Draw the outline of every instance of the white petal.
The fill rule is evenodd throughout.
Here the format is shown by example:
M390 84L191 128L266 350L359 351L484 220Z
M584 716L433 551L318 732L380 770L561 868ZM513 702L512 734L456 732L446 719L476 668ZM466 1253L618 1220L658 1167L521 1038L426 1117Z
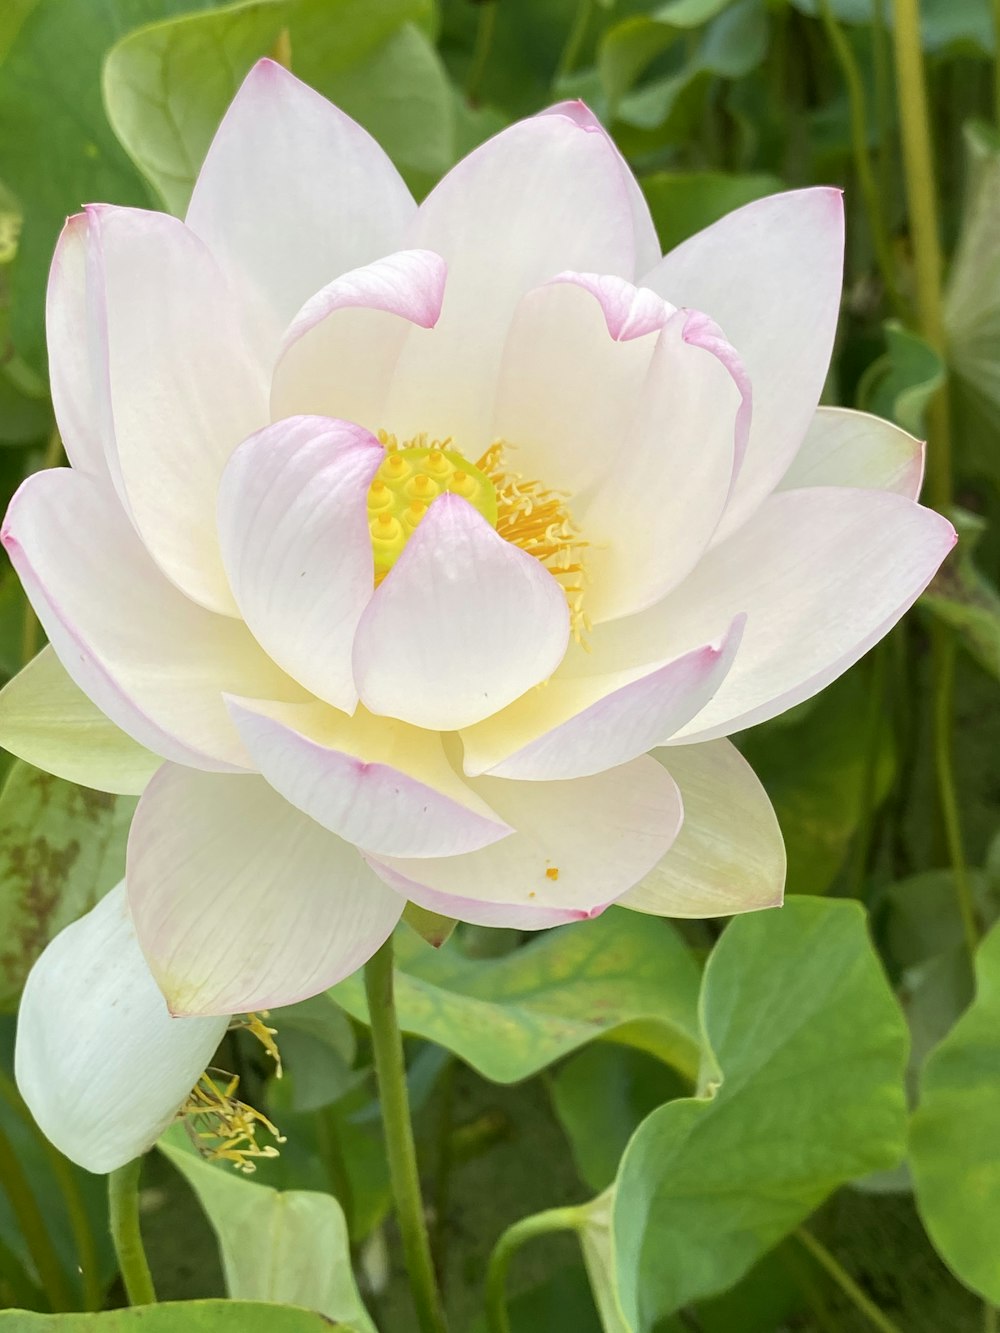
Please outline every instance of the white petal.
M586 611L594 623L636 612L656 602L690 572L707 546L723 513L749 426L749 387L737 357L709 320L694 311L680 311L668 320L659 336L637 405L610 470L596 487L592 499L576 516L588 541Z
M563 590L538 560L503 540L474 508L455 494L443 493L432 505L367 607L360 621L354 649L355 676L361 700L370 711L436 730L451 730L470 725L500 709L553 672L564 654L569 636L569 614Z
M293 417L269 426L244 442L230 459L219 490L219 538L233 594L249 628L271 658L311 692L349 713L358 703L350 662L355 629L374 587L373 556L367 514L367 491L385 453L373 436L351 423L318 417Z
M221 272L203 242L174 218L140 210L102 206L89 209L99 255L105 307L108 366L117 465L126 505L150 553L171 580L198 603L228 615L236 611L222 565L216 533L215 498L224 465L237 443L267 421L265 371L254 363L246 345L240 315Z
M386 939L401 914L403 903L372 874L357 850L298 812L259 777L205 774L167 764L157 773L142 796L132 823L127 856L128 897L140 944L171 1011L177 1014L217 1014L249 1011L289 1004L324 990L360 967Z
M766 792L747 762L729 741L717 740L702 744L680 746L656 752L655 757L668 769L682 793L685 819L677 839L656 867L619 901L623 906L660 916L706 918L781 905L787 863L781 831Z
M274 347L283 328L310 295L341 274L399 248L401 233L416 209L408 190L384 152L365 130L276 63L263 59L253 67L225 116L203 164L187 213L187 225L205 240L236 282L259 293Z
M889 631L922 591L955 542L954 528L946 519L896 494L841 488L818 488L774 493L739 531L708 553L684 583L650 611L602 627L604 634L593 638L594 670L658 659L667 651L678 652L701 642L739 611L747 612L746 630L735 663L712 701L670 741L688 743L726 735L776 715L818 692L854 663Z
M384 426L389 385L402 347L412 326L425 330L435 325L441 310L446 274L445 262L428 251L399 252L338 278L307 301L284 335L271 391L271 412L274 419L306 412L349 420L376 430Z
M611 676L563 678L557 673L543 688L529 693L499 714L462 733L466 772L523 780L569 779L596 773L628 761L661 744L700 711L719 688L737 652L744 622L739 617L719 641L704 645L651 671L640 670Z
M53 647L71 678L110 720L155 754L197 767L220 769L249 767L249 761L222 702L223 689L256 697L294 698L304 693L265 656L242 623L207 611L187 599L168 582L149 557L107 484L69 469L51 469L32 474L12 499L0 537Z
M209 1062L228 1025L228 1017L173 1019L139 949L126 904L124 887L121 883L85 916L62 931L47 947L28 976L19 1012L15 1064L17 1085L43 1133L70 1159L90 1171L104 1174L144 1153L164 1131Z
M6 750L36 767L67 780L102 791L120 794L139 794L163 760L143 747L108 719L72 681L49 644L0 690L0 742Z
M374 869L394 888L427 909L469 922L534 929L595 916L639 881L656 864L676 837L684 813L676 784L656 761L645 756L606 772L566 782L524 783L495 778L472 779L471 787L518 832L491 846L463 856L428 859L369 858Z
M247 700L229 700L230 713L261 774L285 799L325 828L368 852L410 857L444 856L471 851L499 840L512 831L461 779L447 758L440 734L384 718L375 718L361 709L352 719L320 704L281 705Z
M492 442L488 437L497 370L506 330L518 301L525 292L566 269L616 274L630 279L634 276L635 244L631 207L617 153L603 134L591 132L561 114L523 120L489 140L451 170L423 202L406 235L406 245L435 251L447 261L449 274L443 312L432 338L411 334L400 356L385 425L403 439L425 431L438 438L453 437L459 450L473 459Z
M919 495L923 478L924 445L894 424L867 413L836 407L820 407L815 413L804 441L779 485L780 490L832 486L891 491L915 500Z
M753 389L754 410L748 449L729 507L719 529L718 540L736 528L777 484L803 440L826 377L839 312L843 257L843 205L839 190L815 188L771 196L738 209L671 251L642 281L676 305L702 310L719 324L745 364Z

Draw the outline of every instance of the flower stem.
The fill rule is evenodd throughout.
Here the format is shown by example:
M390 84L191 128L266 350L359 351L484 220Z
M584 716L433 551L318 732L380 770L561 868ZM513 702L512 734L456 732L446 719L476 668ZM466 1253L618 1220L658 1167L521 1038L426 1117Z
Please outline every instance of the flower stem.
M391 936L365 966L365 981L370 1018L370 1024L391 1182L413 1298L421 1333L446 1333L446 1322L434 1270L417 1166L412 1125L410 1116L403 1047L394 1001L393 947Z
M157 1299L142 1240L139 1215L139 1182L143 1158L139 1157L112 1172L108 1175L108 1193L111 1235L125 1289L130 1305L147 1305L155 1303Z
M475 41L465 88L466 100L473 106L477 105L481 86L488 67L495 32L497 0L482 0L480 6Z
M525 1242L539 1236L567 1230L578 1231L582 1223L583 1208L570 1206L550 1209L515 1222L502 1233L491 1255L486 1280L486 1316L488 1333L510 1333L510 1325L507 1313L505 1291L507 1274L512 1258Z
M854 1305L880 1333L902 1333L899 1329L869 1298L825 1246L804 1228L800 1227L795 1231L795 1236L803 1246L833 1279Z

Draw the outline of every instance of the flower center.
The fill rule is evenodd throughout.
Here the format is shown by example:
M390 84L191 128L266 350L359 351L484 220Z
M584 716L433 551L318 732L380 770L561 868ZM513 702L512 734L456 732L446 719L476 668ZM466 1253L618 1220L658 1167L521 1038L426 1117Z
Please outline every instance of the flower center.
M591 625L583 607L586 586L585 543L576 524L564 493L553 491L507 467L506 455L511 446L501 439L490 446L475 465L450 447L452 440L429 440L425 434L399 444L395 435L379 430L378 437L388 453L368 491L368 516L378 584L393 566L433 500L445 490L462 496L495 527L500 536L538 559L562 585L569 606L574 637L581 644Z

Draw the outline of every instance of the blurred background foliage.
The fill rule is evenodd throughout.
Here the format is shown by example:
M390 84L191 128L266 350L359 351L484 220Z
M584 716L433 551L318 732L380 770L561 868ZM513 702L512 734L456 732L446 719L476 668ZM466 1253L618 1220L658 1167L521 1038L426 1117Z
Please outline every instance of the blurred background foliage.
M883 413L938 448L943 410L954 450L929 502L953 505L964 542L908 621L824 695L739 739L776 805L788 847L790 906L781 914L681 927L618 913L527 940L511 932L463 929L438 953L410 932L399 940L399 999L437 1258L456 1330L480 1330L487 1256L504 1226L540 1208L571 1207L571 1235L544 1237L525 1250L510 1273L512 1333L849 1333L871 1327L915 1333L997 1329L1000 1269L1000 933L985 934L974 987L969 945L1000 913L1000 192L996 36L988 0L920 0L945 278L942 330L921 310L892 46L900 7L886 0L128 0L4 0L0 7L0 485L5 501L28 472L62 461L47 391L43 289L62 219L93 199L182 212L213 130L251 63L270 53L356 118L382 142L419 198L461 156L507 123L559 99L583 97L609 127L644 187L665 249L743 203L783 188L835 182L847 192L848 248L842 324L824 400ZM246 1032L230 1032L218 1060L279 1123L289 1142L250 1181L199 1160L175 1128L146 1164L143 1223L161 1299L198 1301L143 1328L311 1333L326 1323L235 1302L272 1300L317 1310L360 1333L403 1333L413 1327L390 1206L360 982L275 1015L285 1067L282 1080ZM95 1311L125 1304L107 1234L103 1182L73 1167L38 1135L11 1081L14 1014L26 972L46 942L120 877L132 803L52 778L6 756L0 823L0 1303L38 1312ZM9 568L0 573L0 674L7 679L41 646L40 631ZM130 1315L53 1322L0 1312L2 1330L128 1331Z

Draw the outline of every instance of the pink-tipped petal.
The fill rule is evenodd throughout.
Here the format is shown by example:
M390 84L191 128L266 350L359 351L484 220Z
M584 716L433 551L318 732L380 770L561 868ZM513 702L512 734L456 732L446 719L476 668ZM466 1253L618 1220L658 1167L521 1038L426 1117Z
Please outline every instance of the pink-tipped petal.
M779 490L832 486L889 491L917 500L922 485L924 466L924 445L894 424L868 413L837 407L820 407L815 413L804 441L779 485Z
M302 693L262 652L241 622L211 613L187 599L163 577L139 540L108 485L69 469L50 469L31 475L11 500L1 539L54 649L72 679L110 719L146 748L169 759L203 769L248 768L250 762L226 711L221 692L227 689L253 696L296 698Z
M384 426L389 387L399 354L410 329L431 329L440 315L446 276L445 262L429 251L412 250L397 253L339 277L308 300L285 333L271 391L272 418L307 412L350 420L374 430Z
M645 756L606 772L566 782L525 783L496 778L476 778L469 783L517 832L498 843L467 855L437 859L369 858L374 869L395 889L427 909L474 923L536 929L594 916L636 884L659 861L676 837L684 815L675 781L653 760Z
M447 856L472 851L506 837L512 831L461 778L448 760L439 734L359 711L352 719L319 704L282 705L260 701L230 699L230 713L260 773L286 800L325 828L366 851L404 857Z
M818 692L852 665L890 630L925 587L956 541L953 526L938 514L892 493L831 487L779 492L770 497L747 523L723 543L709 551L685 582L656 606L627 619L603 626L593 642L594 669L610 670L701 644L725 618L746 611L746 629L734 665L711 702L672 738L671 743L690 743L727 735L778 714Z
M233 593L245 621L268 655L312 693L350 714L358 702L350 663L354 634L374 586L373 558L366 503L369 486L385 452L369 433L348 422L305 416L284 419L250 437L236 450L225 471L219 491L219 538Z
M466 772L522 780L564 780L594 774L631 760L662 744L710 701L728 672L738 649L744 622L741 616L731 625L724 636L623 684L619 676L563 678L557 675L540 690L533 691L501 713L462 733Z
M399 248L402 232L416 209L408 190L385 153L364 129L276 63L264 59L252 68L219 127L197 180L187 214L187 225L205 240L239 288L256 294L270 347L276 347L282 330L305 301L334 278Z
M705 317L690 311L677 311L662 328L633 417L623 432L622 445L611 468L577 516L588 538L586 611L593 623L628 615L655 603L690 572L709 543L724 510L748 428L749 389L736 355Z
M843 204L839 190L816 188L770 196L738 209L671 251L642 281L672 303L701 310L716 321L745 364L753 389L753 417L747 454L716 540L735 530L778 483L805 436L825 380L839 313L843 258Z
M635 249L635 272L640 275L652 268L661 259L662 251L646 198L638 181L605 128L586 104L578 99L561 102L543 110L539 115L557 115L566 117L585 130L603 135L618 157L621 175L625 185L633 224Z
M168 1126L211 1059L228 1026L229 1017L173 1019L138 947L125 899L124 883L118 885L84 916L63 930L46 948L28 976L19 1011L15 1059L17 1086L42 1132L65 1155L88 1171L105 1174L145 1153Z
M768 796L750 766L731 743L721 739L702 744L679 746L656 752L655 756L669 771L680 789L684 806L684 822L676 841L649 874L620 900L622 906L659 916L699 918L723 916L781 905L787 865L782 834Z
M152 779L136 810L129 839L126 878L129 904L140 946L174 1015L241 1013L289 1004L322 991L360 967L385 940L401 914L403 902L378 881L355 848L320 827L283 800L261 777L207 775L168 764Z
M468 726L499 710L553 672L563 657L569 638L569 613L561 586L537 559L505 541L469 503L447 492L435 500L361 617L354 648L354 671L360 698L370 711L432 729L449 731Z
M101 206L89 210L104 313L114 442L112 473L120 483L125 504L148 550L172 582L198 603L225 614L237 614L219 553L215 517L215 496L224 465L238 442L267 421L265 375L247 350L239 310L220 270L203 242L175 218L142 210Z
M635 246L630 204L617 154L604 135L589 132L563 116L541 116L511 126L464 158L426 197L406 234L406 245L435 251L448 263L448 284L441 319L430 338L411 332L400 357L384 425L402 438L424 431L439 438L452 437L462 452L473 458L490 444L489 426L498 366L506 330L521 295L565 269L617 274L627 278L634 276Z

